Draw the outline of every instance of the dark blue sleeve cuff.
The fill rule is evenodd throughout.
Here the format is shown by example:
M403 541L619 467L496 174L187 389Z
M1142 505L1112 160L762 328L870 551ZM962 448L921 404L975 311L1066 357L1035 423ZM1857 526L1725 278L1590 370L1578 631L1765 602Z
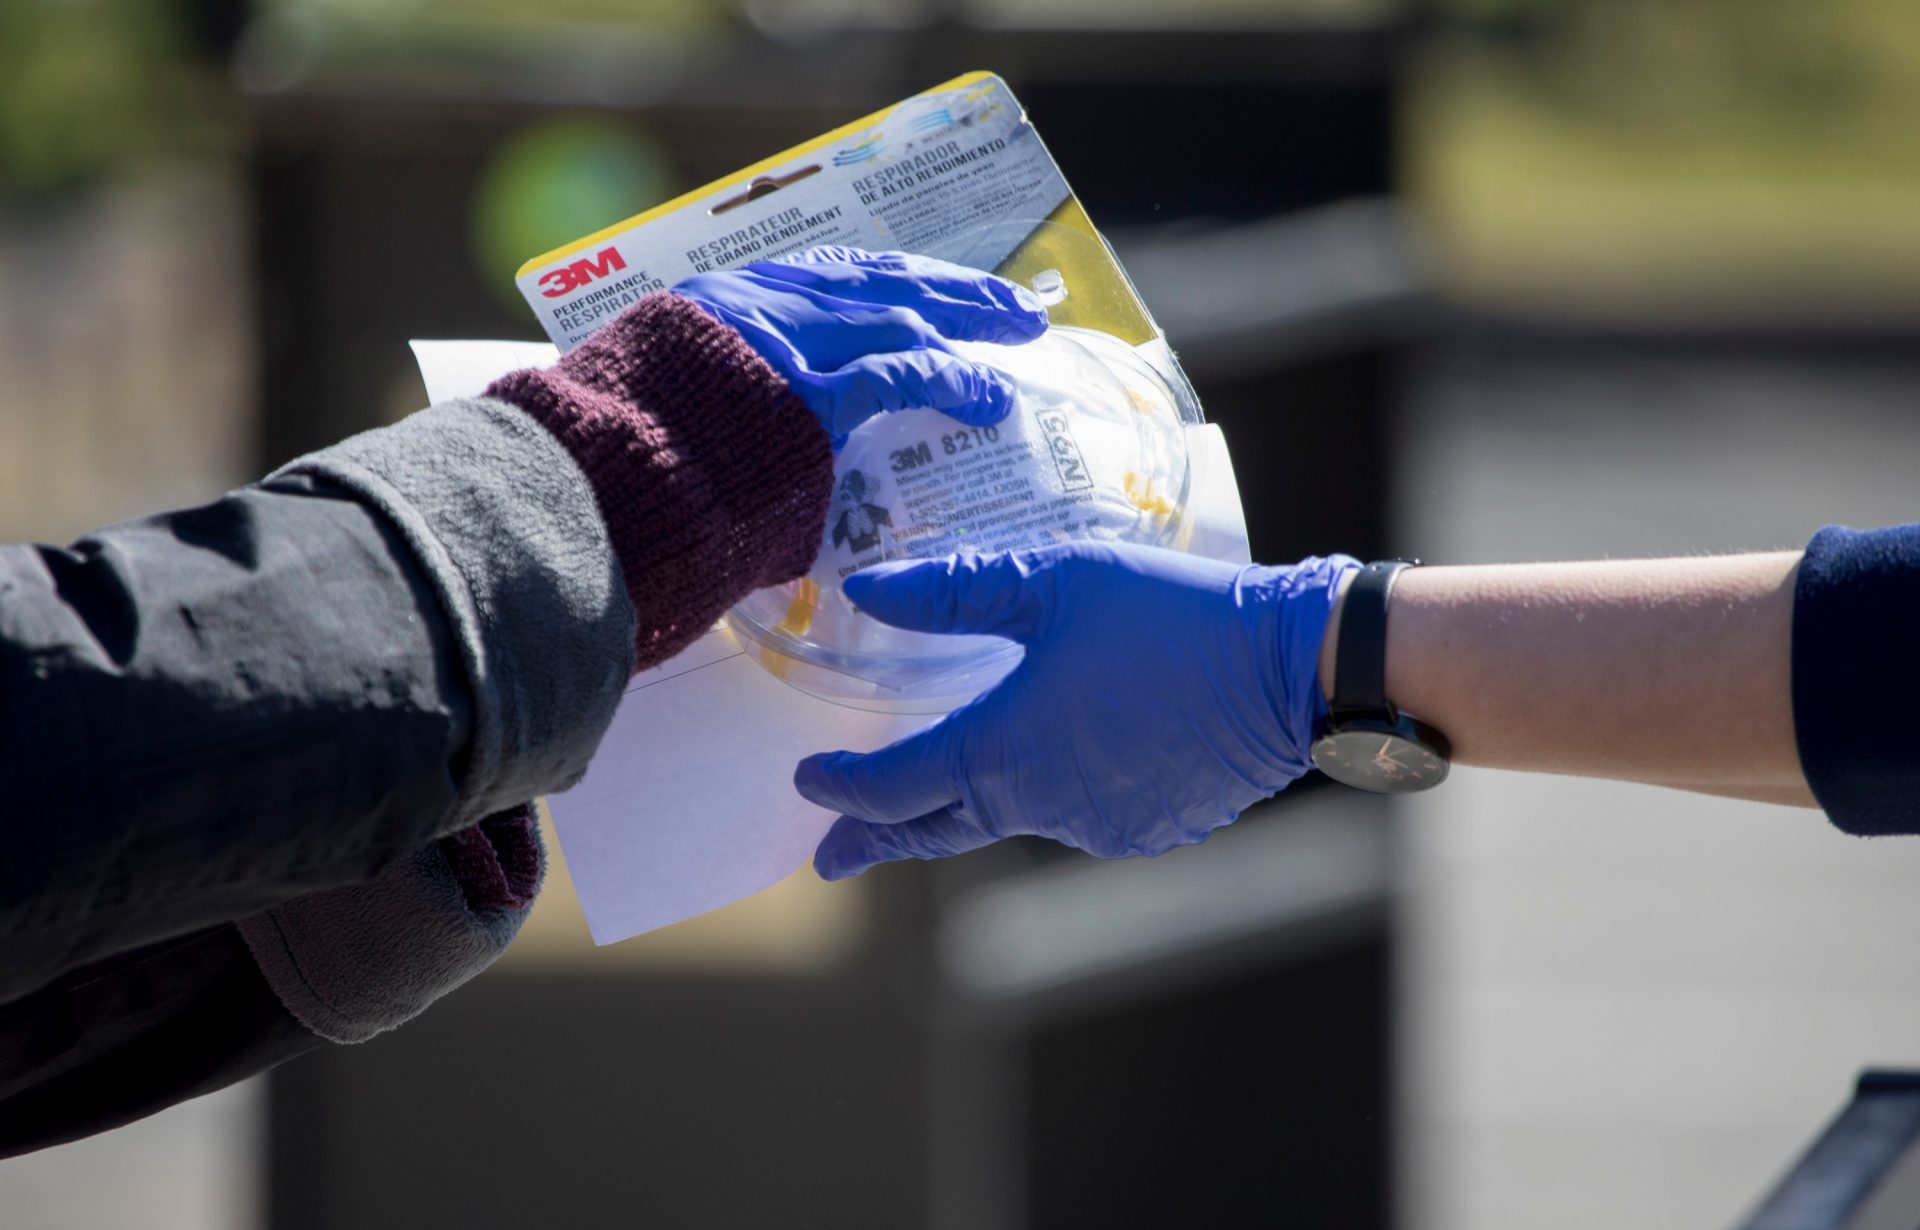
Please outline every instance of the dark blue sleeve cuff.
M1814 795L1836 827L1856 835L1920 834L1920 728L1907 709L1920 694L1920 524L1866 531L1831 525L1817 533L1808 546L1797 576L1792 638L1792 682L1795 729L1802 768Z

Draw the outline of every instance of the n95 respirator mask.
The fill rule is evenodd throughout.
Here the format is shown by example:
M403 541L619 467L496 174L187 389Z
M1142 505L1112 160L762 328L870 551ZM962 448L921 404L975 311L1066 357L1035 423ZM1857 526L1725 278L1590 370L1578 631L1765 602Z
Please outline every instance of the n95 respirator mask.
M1007 374L1015 390L1011 412L997 425L974 427L927 408L877 415L852 432L836 458L833 499L815 568L799 581L757 591L734 607L727 620L745 649L776 676L808 693L842 704L907 712L944 712L994 683L1019 660L1019 648L997 637L932 635L895 629L857 611L840 591L843 578L882 561L993 553L1078 539L1164 545L1176 539L1190 493L1186 425L1199 415L1133 347L1103 332L1057 326L1033 342L1015 346L956 342L957 353Z

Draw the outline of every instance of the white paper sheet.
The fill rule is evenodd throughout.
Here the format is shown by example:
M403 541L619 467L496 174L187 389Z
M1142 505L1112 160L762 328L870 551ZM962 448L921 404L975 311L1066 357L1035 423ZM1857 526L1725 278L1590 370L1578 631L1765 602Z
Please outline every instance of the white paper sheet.
M873 714L818 700L782 683L747 656L722 623L670 662L634 676L587 774L576 787L547 801L594 942L607 945L731 903L770 887L804 864L836 817L802 800L790 785L793 768L806 754L830 750L870 751L932 722L933 717ZM1216 426L1190 428L1194 517L1186 549L1233 562L1251 562L1242 508L1224 438ZM552 362L556 351L544 343L414 341L413 346L431 401L474 395L505 371Z
M557 348L548 342L481 340L413 340L410 345L421 373L430 404L480 395L493 380L506 373L524 368L551 366L558 358Z

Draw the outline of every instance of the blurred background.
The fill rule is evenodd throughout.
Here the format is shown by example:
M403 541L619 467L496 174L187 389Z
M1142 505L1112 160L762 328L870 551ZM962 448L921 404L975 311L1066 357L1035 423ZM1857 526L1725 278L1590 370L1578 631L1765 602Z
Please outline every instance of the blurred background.
M419 408L409 337L536 337L509 278L519 261L971 68L1004 74L1134 277L1234 447L1258 557L1335 550L1459 562L1796 547L1822 524L1912 521L1920 445L1920 8L1904 0L859 0L8 0L0 7L0 540L65 540L106 521L204 499L294 455ZM0 1165L0 1224L217 1230L546 1225L985 1227L1282 1226L1431 1230L1735 1226L1871 1064L1920 1064L1920 842L1847 840L1815 814L1592 783L1462 772L1434 795L1396 804L1304 783L1207 844L1150 862L1100 864L1023 843L827 887L804 874L737 907L608 949L592 949L559 864L525 937L497 968L394 1035L325 1053L114 1134Z

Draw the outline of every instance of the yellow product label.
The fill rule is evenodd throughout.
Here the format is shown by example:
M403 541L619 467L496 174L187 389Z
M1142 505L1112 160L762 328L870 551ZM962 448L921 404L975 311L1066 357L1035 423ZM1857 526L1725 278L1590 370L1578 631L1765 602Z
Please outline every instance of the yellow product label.
M1063 273L1067 288L1067 297L1048 307L1051 323L1101 330L1137 346L1153 339L1158 333L1135 292L1113 258L1105 242L1076 198L1069 197L993 272L1023 285L1032 285L1035 276L1050 269Z

